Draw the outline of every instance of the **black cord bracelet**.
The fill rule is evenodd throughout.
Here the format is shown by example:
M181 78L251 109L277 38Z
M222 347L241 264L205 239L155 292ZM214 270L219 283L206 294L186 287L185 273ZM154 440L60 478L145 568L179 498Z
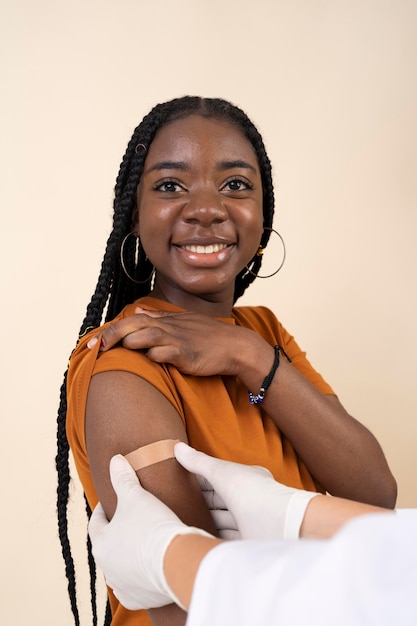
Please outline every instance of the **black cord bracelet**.
M270 371L263 381L259 392L256 396L250 391L248 391L250 404L259 404L263 402L266 392L270 385L279 366L280 362L280 352L282 352L288 361L291 362L291 359L280 345L276 345L274 348L274 361L272 367Z

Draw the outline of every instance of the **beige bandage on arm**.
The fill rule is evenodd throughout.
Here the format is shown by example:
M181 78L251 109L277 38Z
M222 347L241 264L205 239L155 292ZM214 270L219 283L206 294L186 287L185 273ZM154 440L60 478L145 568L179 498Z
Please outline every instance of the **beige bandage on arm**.
M174 445L180 441L179 439L166 439L149 444L139 448L124 456L133 468L136 471L169 458L174 458Z

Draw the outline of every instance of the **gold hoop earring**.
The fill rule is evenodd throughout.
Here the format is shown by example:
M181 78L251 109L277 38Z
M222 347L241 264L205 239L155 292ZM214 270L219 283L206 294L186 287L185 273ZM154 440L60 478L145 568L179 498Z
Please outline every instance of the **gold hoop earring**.
M263 276L256 273L251 270L247 265L245 266L248 272L255 277L263 279L272 277L278 273L284 264L286 259L286 250L285 243L282 237L279 232L274 229L269 227L265 227L264 230L268 230L276 234L279 238L281 242L283 249L283 258L278 268L273 273ZM259 245L258 250L255 256L260 257L264 254L266 247ZM252 262L253 263L255 259L253 259Z
M154 271L153 266L149 277L144 280L138 280L133 278L129 273L126 267L124 260L124 251L125 245L127 241L130 236L134 236L136 241L135 240L134 256L134 267L137 268L140 263L140 238L132 232L126 235L122 242L120 250L120 260L122 268L126 276L133 282L137 284L144 284L150 281L153 275ZM145 262L147 259L145 257Z

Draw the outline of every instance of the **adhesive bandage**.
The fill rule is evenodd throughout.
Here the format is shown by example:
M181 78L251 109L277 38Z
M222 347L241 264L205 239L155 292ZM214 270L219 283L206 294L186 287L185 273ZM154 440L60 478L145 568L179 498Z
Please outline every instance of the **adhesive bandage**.
M169 458L174 458L174 445L180 441L179 439L166 439L143 446L124 456L128 461L135 471L139 470Z

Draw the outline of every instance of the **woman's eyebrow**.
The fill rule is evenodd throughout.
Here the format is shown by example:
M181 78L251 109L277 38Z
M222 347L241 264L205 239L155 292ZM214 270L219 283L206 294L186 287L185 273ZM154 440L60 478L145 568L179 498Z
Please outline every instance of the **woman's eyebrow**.
M146 170L145 174L155 171L169 169L179 170L183 171L187 171L190 169L190 165L183 161L162 161L156 163L152 165Z
M176 161L168 160L155 163L148 168L145 173L147 174L154 171L167 170L165 169L172 170L188 171L191 169L191 165L184 161ZM241 159L237 159L235 160L223 160L217 163L216 168L221 171L232 169L248 169L254 172L257 171L255 166Z
M239 168L244 169L249 169L255 172L257 171L255 167L251 164L243 160L237 160L227 161L223 160L225 161L220 161L217 166L218 170L223 170Z

